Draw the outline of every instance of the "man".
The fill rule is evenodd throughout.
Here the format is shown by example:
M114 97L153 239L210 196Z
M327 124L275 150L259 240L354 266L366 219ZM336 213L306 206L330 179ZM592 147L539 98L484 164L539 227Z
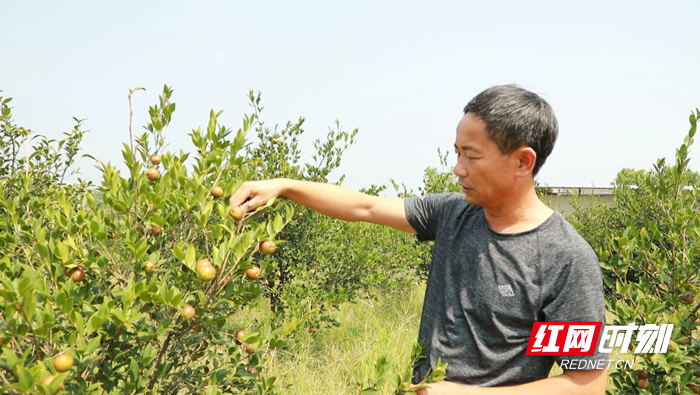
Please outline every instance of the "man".
M605 393L607 375L605 370L567 370L560 376L546 378L553 364L567 357L526 356L525 352L533 322L540 321L604 322L605 312L601 273L595 253L563 217L539 201L533 179L552 150L558 134L558 124L550 105L536 94L512 85L488 88L468 102L457 128L455 145L458 161L454 169L464 194L450 193L403 199L371 196L334 185L280 179L244 183L229 202L237 207L247 201L248 210L263 204L272 196L283 196L323 214L343 220L371 222L418 234L419 240L435 240L419 335L429 349L426 362L415 370L415 381L420 381L439 358L448 363L446 381L418 391L419 395L498 394L580 394L601 395ZM576 359L607 360L596 348L596 355Z

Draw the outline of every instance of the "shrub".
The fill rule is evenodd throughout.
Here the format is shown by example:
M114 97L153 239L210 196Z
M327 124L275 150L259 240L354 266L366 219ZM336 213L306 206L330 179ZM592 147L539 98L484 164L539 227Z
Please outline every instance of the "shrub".
M226 318L264 293L260 282L247 280L244 274L249 267L263 263L258 252L259 242L274 238L291 220L294 210L286 201L273 202L238 223L229 217L227 203L210 195L211 186L218 185L229 195L248 177L245 156L240 154L256 115L246 116L237 133L219 124L213 110L206 129L195 128L190 135L197 152L190 171L185 164L191 154L164 152L165 135L176 105L171 102L172 90L165 85L159 103L149 108L150 121L144 133L135 137L122 149L126 173L96 159L103 178L96 191L90 183L64 184L83 137L82 122L76 118L76 127L60 142L43 139L33 143L31 154L23 157L19 148L34 135L12 122L9 100L0 97L2 153L0 160L0 270L4 274L0 287L0 324L3 353L0 357L1 393L53 393L61 385L69 393L204 393L211 394L232 393L271 394L277 391L274 377L266 377L263 369L267 351L282 346L285 336L299 325L298 320L281 327L248 327L242 341L235 337L236 328L228 328ZM66 370L64 365L52 363L60 353L72 356L74 363ZM196 261L207 258L216 275L210 269L196 271ZM56 376L48 385L42 380L50 375Z
M638 188L623 186L616 190L616 207L608 212L611 216L610 222L596 224L604 231L612 233L603 241L599 233L594 240L604 270L605 285L614 291L606 294L607 307L615 316L613 324L619 325L636 324L675 324L668 353L634 354L635 359L645 372L649 382L648 393L692 394L697 380L694 374L699 368L700 343L696 339L700 304L696 298L700 260L700 222L698 215L700 207L700 193L697 188L689 188L692 172L688 171L689 153L696 130L699 111L690 115L690 130L682 145L677 149L675 163L669 165L662 159L657 162L651 172L640 174ZM608 393L635 394L640 392L640 382L634 371L619 370L611 374L612 388ZM605 229L607 224L621 226L620 234L615 229Z

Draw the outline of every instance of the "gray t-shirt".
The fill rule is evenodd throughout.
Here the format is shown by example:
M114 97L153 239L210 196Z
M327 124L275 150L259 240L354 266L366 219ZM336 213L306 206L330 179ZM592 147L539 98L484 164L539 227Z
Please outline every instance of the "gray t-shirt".
M535 321L582 322L605 322L605 307L601 271L597 257L589 245L559 213L555 212L538 227L521 233L504 234L493 231L485 220L483 208L467 204L462 193L443 193L405 199L406 217L417 233L419 240L435 240L422 315L419 336L428 348L426 361L414 371L414 382L420 381L439 358L448 363L446 380L468 385L483 386L510 386L546 378L555 361L561 364L563 359L607 360L607 355L597 352L591 356L529 356L525 354L533 325Z

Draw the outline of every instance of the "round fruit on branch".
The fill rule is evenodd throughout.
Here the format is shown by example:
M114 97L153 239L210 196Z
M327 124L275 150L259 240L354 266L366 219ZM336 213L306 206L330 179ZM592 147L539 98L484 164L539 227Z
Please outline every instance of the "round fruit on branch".
M228 212L229 216L235 221L240 221L243 217L244 213L242 209L239 207L230 207L230 208Z
M639 380L638 382L638 386L642 389L646 389L648 388L650 384L648 380Z
M151 261L150 260L146 260L143 264L143 269L147 274L151 274L154 270L155 268L155 264Z
M160 172L155 168L149 168L146 172L146 174L147 178L151 181L153 181L157 180L160 176Z
M646 373L644 370L636 370L635 373L638 379L639 380L643 380L647 378L647 374Z
M85 277L84 273L80 268L73 270L70 275L70 278L75 282L81 282L83 281Z
M56 375L49 375L42 378L42 380L40 382L41 385L50 385L52 382L56 377ZM57 388L56 392L61 391L64 387L64 385L62 381Z
M218 199L223 197L224 193L223 189L219 186L215 186L211 188L210 193L212 196Z
M243 341L244 337L245 339L246 332L243 330L239 330L235 332L235 336L237 340Z
M265 240L260 244L260 248L261 252L267 255L270 255L275 252L276 248L276 244L273 241L269 240Z
M69 370L73 365L74 360L69 354L61 353L54 357L53 366L57 372L65 372Z
M206 266L212 266L212 263L207 259L201 259L197 261L196 264L195 270L198 272L201 267Z
M188 305L185 305L181 310L180 312L181 316L187 320L191 320L195 315L195 310L192 306Z
M64 266L63 268L63 272L65 276L70 277L72 273L76 271L77 270L82 270L84 269L80 266L73 267L71 268Z
M156 225L152 225L151 229L151 233L156 236L157 236L161 234L163 230L160 226Z
M209 282L213 280L216 276L217 272L215 268L213 266L209 265L205 265L200 267L197 271L201 280L204 282Z
M260 268L254 266L246 270L246 277L251 280L254 280L260 278L261 274L261 272Z
M155 154L154 154L150 157L150 161L153 165L157 165L161 163L161 155Z
M687 304L691 304L694 302L694 298L692 293L688 292L681 295L680 300Z

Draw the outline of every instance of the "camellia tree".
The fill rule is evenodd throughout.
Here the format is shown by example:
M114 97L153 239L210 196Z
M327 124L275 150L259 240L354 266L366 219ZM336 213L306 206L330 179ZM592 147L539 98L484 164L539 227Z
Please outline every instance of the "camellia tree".
M608 394L700 394L700 345L698 328L700 322L698 290L700 266L700 191L692 185L693 172L688 170L689 154L697 128L699 110L690 115L690 130L684 142L676 152L675 164L669 165L663 159L658 161L652 171L638 174L635 188L623 187L616 196L616 212L626 213L626 217L611 217L612 228L605 243L600 243L598 235L594 239L604 272L605 286L613 292L606 293L606 303L614 316L612 325L674 324L670 345L666 353L632 353L641 370L619 370L611 374L612 387L608 390ZM636 336L630 345L630 352L634 352L639 345Z
M307 317L312 332L324 325L336 324L332 316L332 309L341 303L355 301L360 296L371 295L378 290L383 292L417 283L421 278L415 275L416 267L421 263L427 250L413 241L414 236L389 228L362 222L345 222L328 217L298 205L293 222L280 233L285 241L274 254L263 261L263 281L273 314L288 317ZM354 144L358 130L345 131L337 120L324 139L315 139L309 162L304 163L299 145L304 132L304 118L288 123L282 127L268 127L261 120L260 96L250 92L249 99L255 115L255 128L258 144L249 148L248 172L259 179L285 178L317 182L328 182L332 172L337 170L347 149ZM385 187L373 187L364 191L373 194L381 192ZM336 184L342 184L343 175Z
M151 107L145 133L132 137L122 151L126 172L95 159L103 177L97 190L86 182L66 184L83 135L81 119L63 141L33 140L33 132L13 125L9 98L0 97L0 271L3 275L0 285L0 394L44 393L119 394L165 393L170 394L275 394L279 389L274 377L266 377L263 364L269 350L282 346L288 334L300 326L300 321L246 328L231 328L226 319L262 295L259 266L263 253L274 253L277 235L293 218L294 210L285 200L273 201L251 213L229 207L226 198L245 180L253 177L242 150L256 115L246 116L237 132L218 124L219 113L211 112L207 127L194 129L190 135L197 154L190 160L190 152L164 152L165 136L175 108L170 87L165 86L157 104ZM142 87L129 90L130 108L132 95Z

